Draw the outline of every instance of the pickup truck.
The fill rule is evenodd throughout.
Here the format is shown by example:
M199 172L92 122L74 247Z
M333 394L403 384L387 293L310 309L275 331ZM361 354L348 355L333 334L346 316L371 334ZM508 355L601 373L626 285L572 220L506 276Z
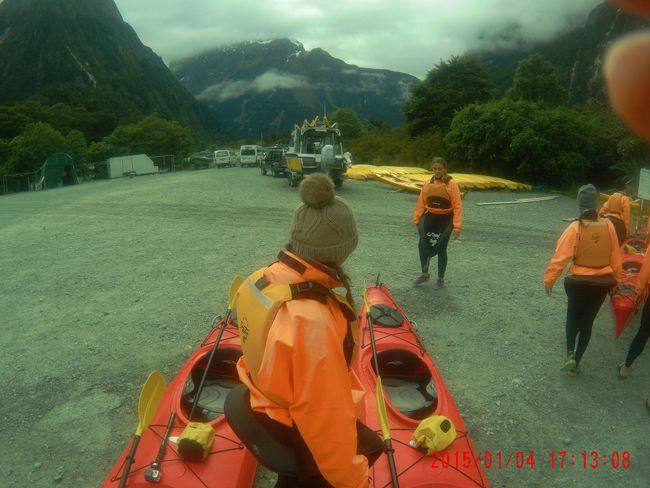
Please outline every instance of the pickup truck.
M261 175L265 175L269 172L273 177L280 176L284 176L287 168L284 149L280 148L268 148L265 155L260 164Z

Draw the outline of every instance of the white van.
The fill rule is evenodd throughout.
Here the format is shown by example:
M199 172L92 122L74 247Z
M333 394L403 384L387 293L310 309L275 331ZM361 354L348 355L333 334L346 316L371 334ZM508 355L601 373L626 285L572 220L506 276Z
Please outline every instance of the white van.
M214 152L215 164L217 168L224 167L228 167L232 166L232 163L235 155L230 153L232 152L228 150L216 150Z
M264 153L263 147L258 145L242 145L240 148L240 167L251 166L259 166L260 162L263 157Z

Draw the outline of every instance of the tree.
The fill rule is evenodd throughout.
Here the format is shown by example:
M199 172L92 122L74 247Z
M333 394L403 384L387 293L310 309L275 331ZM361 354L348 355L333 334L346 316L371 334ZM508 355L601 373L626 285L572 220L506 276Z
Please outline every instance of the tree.
M549 60L540 54L534 54L519 62L514 74L513 85L507 95L514 99L520 99L553 105L559 105L563 103L565 96L564 92L559 83L558 76L558 70Z
M425 80L412 88L412 96L405 105L404 109L409 135L414 136L436 130L447 131L456 112L470 104L478 102L485 102L492 97L493 91L488 79L488 73L475 57L468 55L458 57L454 56L448 61L442 61L428 73Z
M87 150L87 144L85 136L81 131L75 130L71 130L65 138L65 152L72 158L75 163L81 163L85 158Z
M475 104L467 107L457 114L445 139L450 157L467 165L472 169L490 174L516 178L535 183L545 183L555 187L569 187L577 181L590 181L596 183L609 183L612 177L612 164L617 161L616 146L613 142L608 119L601 114L573 109L547 106L524 100L515 100L507 98L485 104Z
M123 154L136 153L145 153L151 156L173 154L180 154L189 152L191 147L191 139L190 132L176 121L169 121L153 115L147 117L136 123L117 127L110 136L104 138L102 142L107 146L113 147L117 153Z
M354 139L360 136L362 132L362 126L356 113L351 108L341 108L334 112L331 117L331 121L336 122L338 128L339 128L344 139Z
M46 160L53 153L64 151L66 146L65 139L61 133L57 131L47 124L39 122L29 124L21 134L12 139L9 145L9 158L6 164L6 172L14 172L19 173L32 172L38 169Z

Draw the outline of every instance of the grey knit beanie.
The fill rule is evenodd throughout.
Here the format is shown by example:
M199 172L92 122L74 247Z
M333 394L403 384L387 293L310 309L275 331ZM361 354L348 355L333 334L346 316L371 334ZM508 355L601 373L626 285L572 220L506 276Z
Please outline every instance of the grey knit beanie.
M294 252L302 257L309 258L324 263L343 263L358 244L358 237L355 219L351 209L343 199L335 195L334 184L328 176L322 173L314 173L303 180L300 185L299 192L302 202L294 211L290 232L290 244Z
M587 210L592 210L596 211L598 208L598 191L593 184L588 184L580 187L577 196L579 211L580 216Z

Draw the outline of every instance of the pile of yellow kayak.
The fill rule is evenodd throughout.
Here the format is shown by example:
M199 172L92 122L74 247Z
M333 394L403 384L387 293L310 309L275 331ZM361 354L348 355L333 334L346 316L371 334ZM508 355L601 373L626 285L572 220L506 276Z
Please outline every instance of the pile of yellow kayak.
M377 166L365 164L358 164L349 168L346 175L349 179L362 180L377 180L405 190L418 193L423 185L432 178L432 173L422 168L416 167ZM483 175L456 173L450 173L462 190L486 189L504 189L516 191L532 191L531 185L524 184L501 178Z

